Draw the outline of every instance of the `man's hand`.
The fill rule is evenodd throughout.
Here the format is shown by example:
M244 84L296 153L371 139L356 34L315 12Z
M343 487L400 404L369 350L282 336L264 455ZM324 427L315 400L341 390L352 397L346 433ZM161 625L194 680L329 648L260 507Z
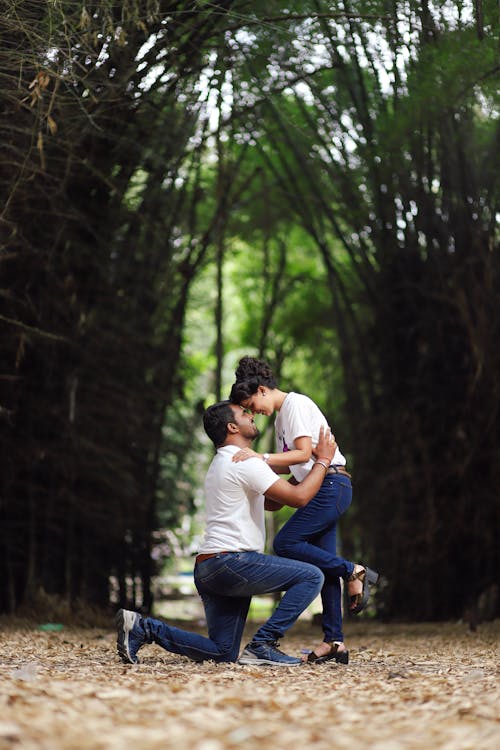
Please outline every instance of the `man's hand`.
M334 437L331 433L330 427L325 430L321 426L319 433L318 443L317 444L313 451L316 458L319 459L326 459L330 465L337 448L337 444Z
M275 483L270 486L266 492L266 501L271 500L275 502L297 508L305 506L315 496L319 490L334 456L337 446L329 428L325 429L321 428L320 430L316 453L316 461L310 472L301 482L294 486L282 479L278 479Z

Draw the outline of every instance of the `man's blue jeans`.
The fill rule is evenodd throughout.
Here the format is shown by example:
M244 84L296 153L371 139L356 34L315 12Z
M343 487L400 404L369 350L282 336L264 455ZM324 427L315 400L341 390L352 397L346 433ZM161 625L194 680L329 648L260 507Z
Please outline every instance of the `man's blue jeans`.
M310 563L320 568L325 575L325 582L322 591L323 617L322 622L325 641L343 641L340 577L346 578L353 572L354 564L338 556L336 550L336 528L338 520L351 504L352 496L351 479L341 474L326 475L318 494L306 506L299 508L277 534L274 540L274 550L277 555L292 558Z
M177 628L152 618L143 618L142 623L148 641L156 643L168 651L187 656L196 661L211 659L218 662L232 662L237 660L242 636L252 595L286 591L271 617L258 629L251 641L258 642L272 642L282 637L320 592L324 581L324 576L317 567L300 561L262 554L257 552L235 552L218 555L195 565L194 577L195 583L204 605L208 630L208 637Z

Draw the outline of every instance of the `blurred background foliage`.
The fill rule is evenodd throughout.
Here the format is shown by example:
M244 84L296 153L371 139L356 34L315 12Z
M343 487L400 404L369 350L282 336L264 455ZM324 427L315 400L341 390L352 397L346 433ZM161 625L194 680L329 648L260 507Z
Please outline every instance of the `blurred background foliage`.
M340 1L287 2L127 0L19 2L5 2L0 23L0 96L2 136L0 238L0 444L0 612L15 612L31 606L42 593L106 608L112 575L119 605L152 608L152 579L163 560L188 548L193 525L185 520L201 506L200 487L212 451L200 428L203 406L228 394L239 356L250 353L269 359L283 389L305 391L326 411L354 475L354 504L341 524L344 556L370 562L385 578L377 605L380 616L425 619L498 616L500 289L498 243L498 10L496 2ZM179 547L162 543L160 556L153 549L164 529L179 528ZM270 424L260 440L270 444Z

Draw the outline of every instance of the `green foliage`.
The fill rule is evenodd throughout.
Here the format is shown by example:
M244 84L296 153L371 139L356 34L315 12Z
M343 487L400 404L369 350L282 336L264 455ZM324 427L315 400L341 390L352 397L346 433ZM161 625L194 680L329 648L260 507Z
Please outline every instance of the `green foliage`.
M202 406L229 391L238 358L247 352L269 358L283 387L309 393L326 412L355 470L355 501L343 534L344 549L381 567L387 579L385 612L418 617L459 616L468 590L474 597L498 576L498 551L488 529L495 528L498 438L498 263L494 226L498 192L497 10L494 3L324 2L183 2L103 0L91 3L7 3L0 30L0 76L3 136L7 157L0 171L2 211L0 322L2 326L0 424L2 459L0 554L9 563L0 590L0 609L14 609L39 586L67 598L106 602L109 573L115 573L124 605L128 581L141 579L146 607L154 567L150 546L159 526L173 525L198 506L203 471L213 451L200 430ZM416 596L399 597L411 575L424 583ZM456 568L465 571L457 592Z

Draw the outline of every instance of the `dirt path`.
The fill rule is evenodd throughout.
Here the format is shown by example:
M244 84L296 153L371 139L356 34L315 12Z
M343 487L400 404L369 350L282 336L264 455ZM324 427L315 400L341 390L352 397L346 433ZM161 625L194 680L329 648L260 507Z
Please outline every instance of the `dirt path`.
M249 750L332 750L348 748L451 750L498 750L500 746L500 622L481 626L476 634L469 634L463 625L388 626L362 622L348 625L351 662L348 667L332 664L280 669L192 663L151 645L141 651L142 665L123 666L115 656L113 631L64 628L60 633L45 633L34 628L2 627L0 662L0 750L19 748L30 750ZM301 623L281 645L290 654L317 643L319 632Z

